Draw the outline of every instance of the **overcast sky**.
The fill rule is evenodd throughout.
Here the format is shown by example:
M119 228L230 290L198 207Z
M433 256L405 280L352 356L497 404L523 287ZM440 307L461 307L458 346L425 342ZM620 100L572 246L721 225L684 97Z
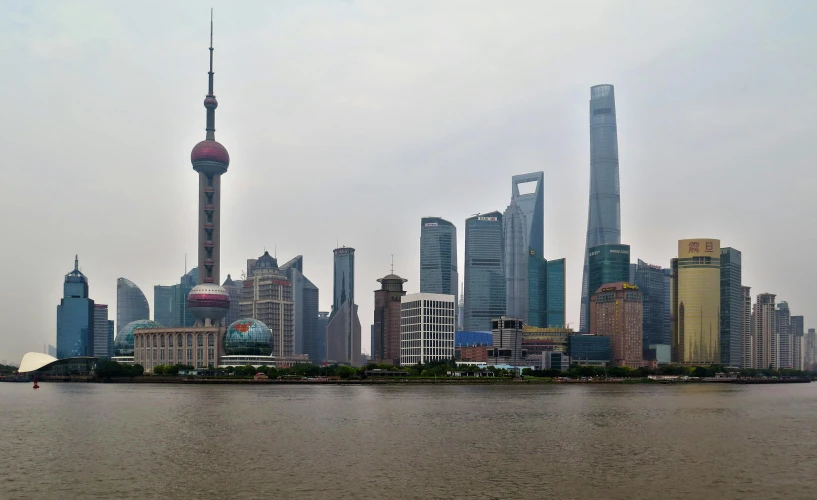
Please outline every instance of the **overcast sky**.
M632 257L667 266L680 238L713 237L744 252L744 283L757 292L775 293L814 328L817 266L815 257L817 88L817 3L809 1L602 2L490 1L215 1L216 138L230 150L231 165L222 182L222 278L239 276L246 260L276 247L279 263L302 253L306 276L321 289L321 310L330 310L333 250L337 244L356 247L356 285L366 352L377 278L389 273L391 254L409 292L419 291L419 218L431 215L450 219L458 228L461 280L464 245L464 219L473 213L506 209L511 193L511 175L541 170L545 172L545 257L568 259L567 320L577 325L588 205L589 155L588 99L590 85L615 84L620 158L622 242L632 245ZM3 181L0 185L0 253L5 278L0 293L0 360L17 363L24 352L56 343L56 307L76 252L95 301L108 304L115 319L116 277L124 276L141 287L153 307L153 285L172 285L196 259L197 178L188 160L191 147L204 137L210 3L189 1L90 2L7 0L0 4L0 95L4 99L0 129Z

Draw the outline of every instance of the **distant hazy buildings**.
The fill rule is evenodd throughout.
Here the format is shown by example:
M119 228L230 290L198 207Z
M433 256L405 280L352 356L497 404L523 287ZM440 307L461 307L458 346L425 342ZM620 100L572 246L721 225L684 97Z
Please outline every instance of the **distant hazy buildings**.
M358 315L358 306L345 300L339 310L334 312L327 326L326 345L328 361L357 366L361 365L361 327Z
M615 98L613 85L605 84L591 87L591 97L589 105L590 135L590 181L588 219L581 300L580 331L587 332L589 327L589 295L595 291L589 283L588 257L591 248L604 244L621 244L619 168Z
M317 334L314 345L308 343L305 352L313 363L321 363L327 360L326 346L327 330L330 312L319 312L317 316Z
M79 356L93 356L94 326L94 301L89 298L88 280L78 267L78 257L75 257L75 264L74 269L65 275L63 297L57 308L57 359Z
M775 368L779 368L792 369L794 364L793 359L793 340L791 332L791 314L787 301L782 301L777 304L777 309L775 312L775 331L777 339L778 351L778 363Z
M463 329L467 331L488 331L491 326L491 319L505 315L506 299L506 287L504 271L503 224L502 214L496 211L469 217L465 223L465 251Z
M587 278L591 293L595 293L603 284L623 282L629 282L630 268L630 245L614 244L603 244L589 248L585 261L587 265ZM589 326L589 309L585 308L588 317L582 323Z
M195 323L195 318L187 306L188 295L196 285L198 278L198 269L194 268L180 278L180 282L176 285L166 286L158 285L154 286L154 320L161 325L168 327L192 327ZM238 299L234 305L238 307ZM231 311L233 306L231 302Z
M230 307L228 312L224 319L224 324L230 325L237 320L241 319L240 314L240 303L241 291L243 287L243 280L233 280L229 273L222 285L230 298ZM156 321L160 322L157 316L158 312L154 304L154 314ZM176 325L168 325L169 326L178 326Z
M455 296L443 294L419 293L401 296L401 343L400 364L405 365L425 364L433 361L454 360L455 320Z
M120 330L127 324L135 320L150 319L150 310L147 299L141 290L131 281L125 278L117 278L117 312L116 325Z
M611 362L617 366L625 366L633 368L639 368L642 362L643 342L643 310L642 295L637 286L623 282L603 284L591 297L590 308L590 333L594 335L602 335L610 338Z
M742 308L741 313L743 317L743 325L741 337L741 347L742 351L741 358L741 368L752 368L755 366L754 357L754 326L752 312L752 303L751 288L747 286L741 286L742 296Z
M804 347L804 370L814 371L817 366L814 365L817 363L817 329L810 328L805 336Z
M775 368L779 368L778 352L779 344L777 335L775 302L776 296L773 294L764 293L758 295L755 303L753 316L754 330L753 338L754 350L754 368L760 369Z
M297 355L306 354L308 350L314 354L315 344L317 343L318 329L319 289L303 274L303 257L299 255L279 267L285 272L293 288L294 314L294 347L293 354Z
M420 259L420 292L451 295L455 296L455 303L458 303L458 295L459 279L457 261L457 243L456 228L450 221L437 217L422 217L421 222Z
M105 359L109 358L113 356L113 344L114 338L113 325L113 321L108 320L108 306L103 304L94 304L94 326L93 349L93 356L98 358Z
M640 259L634 264L630 264L630 282L638 286L642 294L643 306L643 323L644 345L645 350L650 344L670 345L671 341L670 324L670 270L657 265L649 264Z
M792 356L793 362L791 367L795 370L804 370L804 317L800 315L791 315L790 330L792 337Z
M326 341L328 360L358 366L360 362L361 346L361 330L357 306L354 299L355 248L342 247L334 250L334 265L333 306L329 318Z
M721 362L720 353L720 241L716 239L700 239L680 240L678 246L678 257L671 260L671 309L673 362L689 364L716 364Z
M274 344L273 354L277 356L292 356L294 351L294 335L295 337L293 287L285 272L278 268L277 260L266 251L258 258L252 271L252 276L243 282L240 305L240 317L245 318L252 318L260 321L270 329Z
M400 365L400 336L401 314L401 299L406 293L402 287L406 280L394 274L390 274L378 280L382 287L374 292L374 322L372 326L372 346L371 359L377 363L387 363L395 365Z
M733 248L725 247L721 249L720 262L720 345L721 365L736 367L741 366L743 326L744 316L743 312L742 265L741 252Z

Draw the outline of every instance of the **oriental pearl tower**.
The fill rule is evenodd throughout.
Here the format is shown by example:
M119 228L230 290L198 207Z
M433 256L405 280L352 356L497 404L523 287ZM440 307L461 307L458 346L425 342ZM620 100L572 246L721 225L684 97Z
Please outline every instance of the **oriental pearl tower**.
M209 55L210 59L209 82L209 91L204 100L206 111L206 138L194 146L191 153L191 163L199 178L198 245L198 284L190 292L187 299L188 309L197 320L195 326L218 326L229 310L230 302L228 293L219 285L220 239L220 213L221 175L227 172L229 161L229 155L225 147L215 140L215 111L218 105L213 88L213 24L211 12Z

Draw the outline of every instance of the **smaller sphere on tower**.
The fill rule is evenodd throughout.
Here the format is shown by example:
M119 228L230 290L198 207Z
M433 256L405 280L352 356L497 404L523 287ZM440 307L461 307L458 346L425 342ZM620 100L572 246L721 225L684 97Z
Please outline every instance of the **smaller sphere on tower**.
M216 109L218 105L218 103L215 97L209 96L207 97L206 97L204 101L204 105L206 109Z

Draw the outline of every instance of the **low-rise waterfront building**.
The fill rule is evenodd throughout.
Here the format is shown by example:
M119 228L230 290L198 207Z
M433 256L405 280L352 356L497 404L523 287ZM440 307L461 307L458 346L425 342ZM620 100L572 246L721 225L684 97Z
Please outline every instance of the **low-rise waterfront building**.
M454 295L427 293L417 293L401 296L401 346L400 361L402 365L426 364L432 361L454 360L455 310L455 303L456 299Z
M610 344L610 337L601 335L581 334L577 334L568 336L568 353L572 362L581 365L603 366L610 362L611 357Z

